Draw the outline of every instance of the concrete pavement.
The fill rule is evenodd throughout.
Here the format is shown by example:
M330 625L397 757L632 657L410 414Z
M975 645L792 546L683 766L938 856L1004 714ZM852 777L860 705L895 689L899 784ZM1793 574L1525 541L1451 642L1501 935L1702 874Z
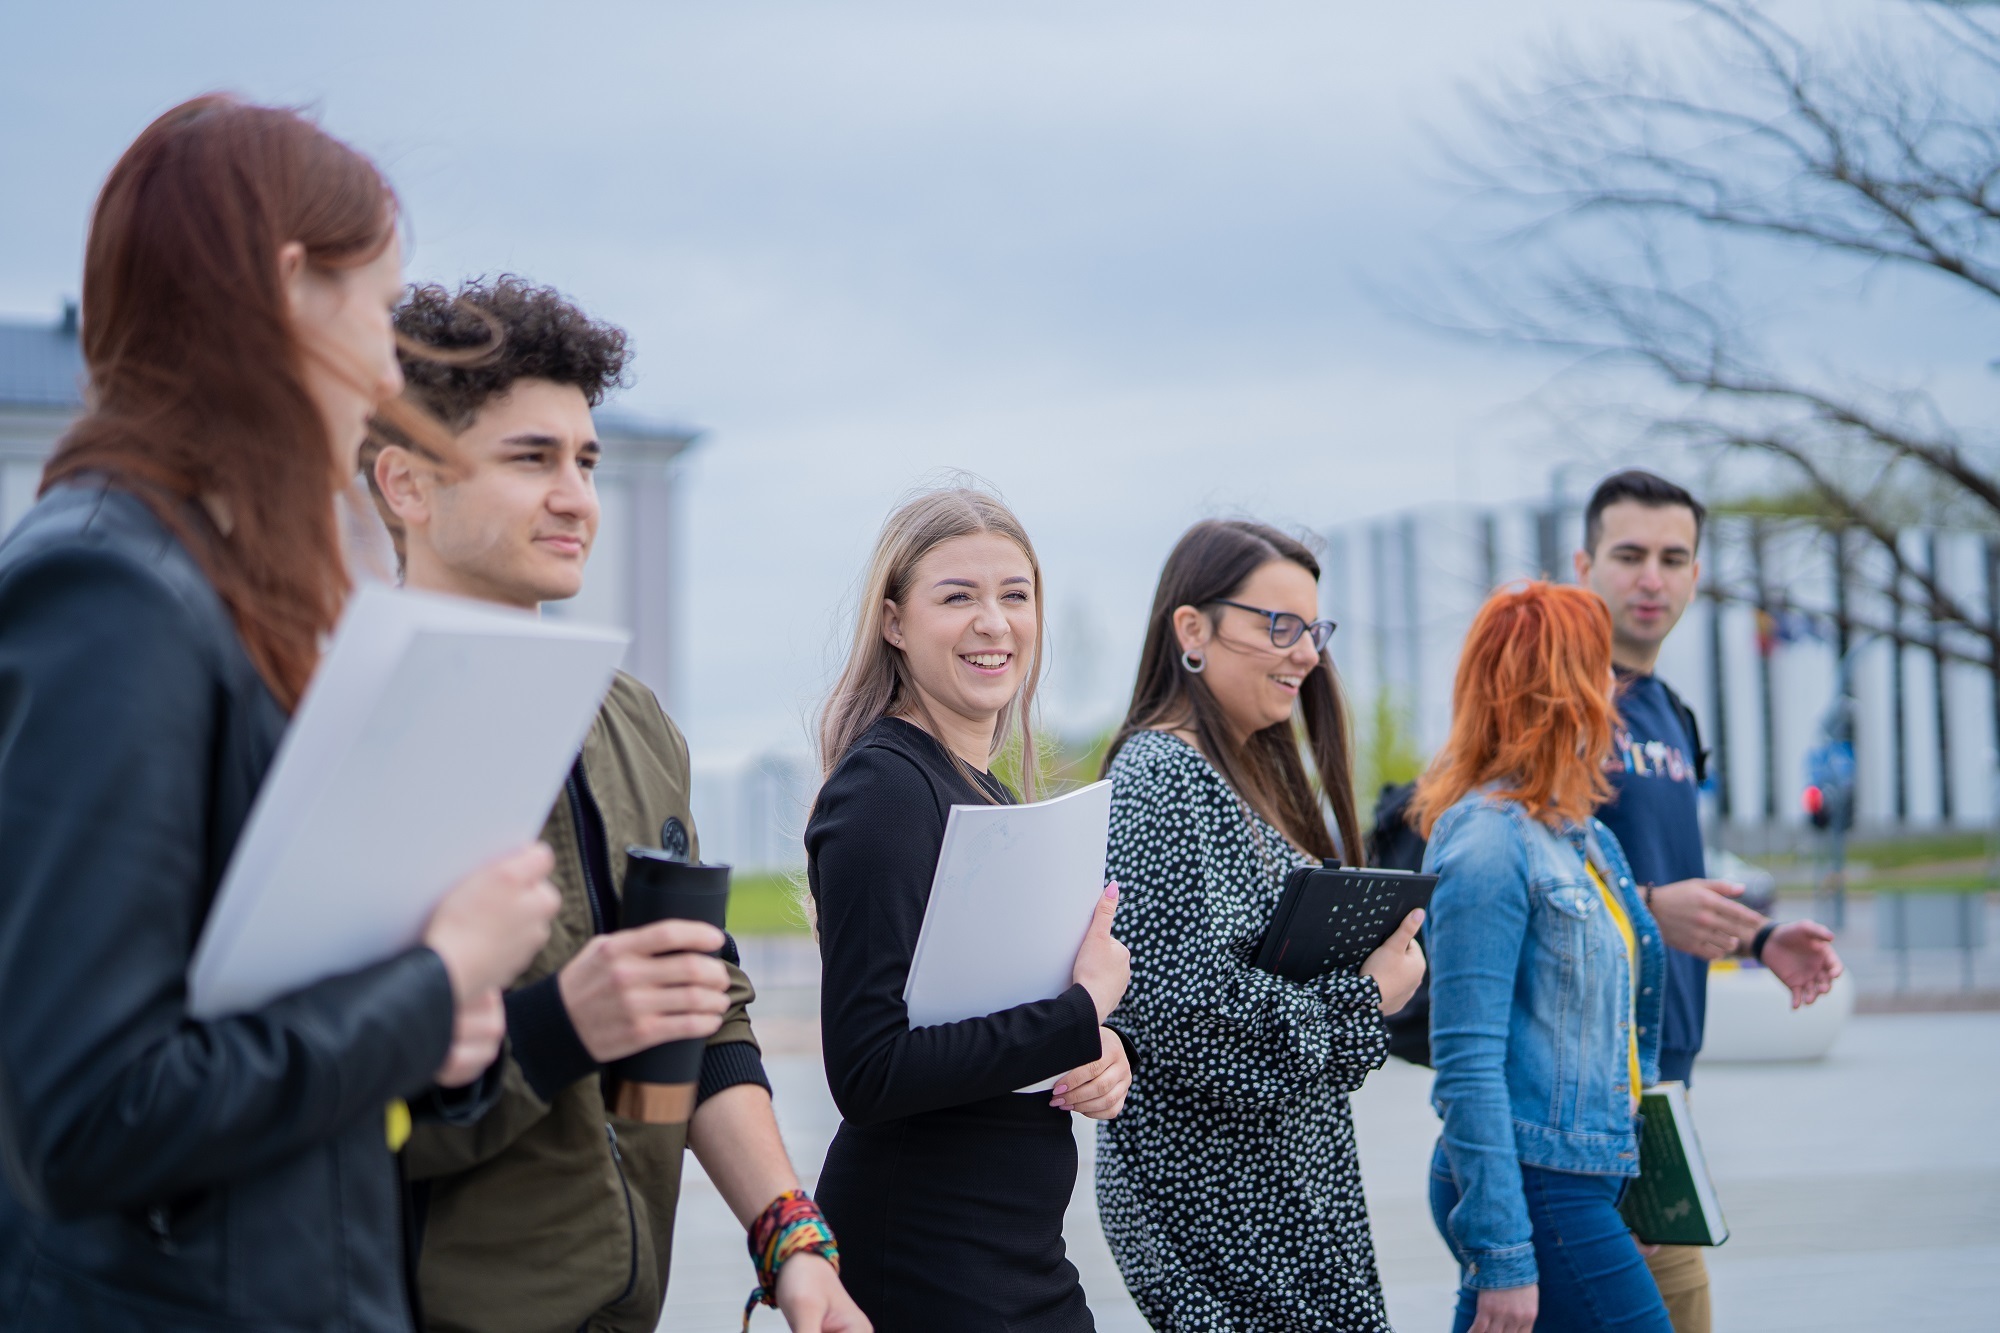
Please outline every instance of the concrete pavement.
M1717 1333L1958 1333L2000 1327L2000 1066L2000 1013L1864 1015L1853 1019L1826 1060L1800 1065L1698 1067L1694 1103L1733 1235L1712 1257ZM1365 1181L1392 1322L1400 1333L1449 1329L1455 1282L1454 1267L1431 1225L1426 1202L1426 1168L1437 1125L1427 1103L1429 1072L1391 1060L1354 1099ZM663 1331L713 1333L736 1328L752 1278L741 1231L691 1157ZM767 1038L781 1126L802 1171L815 1173L838 1122L818 1062L809 986L768 989L753 1015ZM1098 1228L1090 1173L1094 1136L1079 1124L1084 1166L1067 1221L1067 1236L1103 1333L1138 1333L1145 1328L1124 1290ZM776 1332L784 1321L764 1310L752 1327Z

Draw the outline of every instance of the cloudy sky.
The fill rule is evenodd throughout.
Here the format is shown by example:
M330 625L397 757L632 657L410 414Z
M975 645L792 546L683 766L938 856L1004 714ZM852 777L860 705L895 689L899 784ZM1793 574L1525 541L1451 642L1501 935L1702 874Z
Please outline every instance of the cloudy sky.
M1021 511L1044 556L1059 670L1058 719L1097 719L1126 691L1158 562L1187 522L1226 511L1317 529L1426 502L1540 493L1563 445L1532 399L1551 366L1439 338L1396 313L1379 293L1417 265L1456 205L1430 140L1459 126L1463 84L1519 72L1548 41L1662 40L1679 20L1665 5L1598 0L1238 3L689 3L9 4L0 20L0 314L41 315L76 290L83 230L95 187L125 144L158 111L209 88L314 108L327 127L378 158L411 216L413 279L513 270L556 285L634 335L637 381L618 406L710 432L687 467L683 639L675 707L699 754L799 747L873 531L898 494L942 468L967 468L994 483Z

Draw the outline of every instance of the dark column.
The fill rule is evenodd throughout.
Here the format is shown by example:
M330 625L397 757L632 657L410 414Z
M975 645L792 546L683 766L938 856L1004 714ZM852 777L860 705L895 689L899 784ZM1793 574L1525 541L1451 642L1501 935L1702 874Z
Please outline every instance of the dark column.
M1851 645L1852 631L1845 532L1844 528L1836 527L1829 530L1833 587L1837 663L1845 663Z
M1482 599L1492 591L1499 581L1499 559L1497 518L1490 510L1480 516L1480 533L1482 568Z
M1900 563L1893 568L1890 588L1891 694L1892 729L1891 734L1894 781L1894 815L1899 825L1907 822L1909 816L1907 711L1905 704L1906 679L1903 629L1903 600L1900 567Z
M1990 670L1992 681L1992 700L1995 754L2000 757L2000 542L1988 537L1984 545L1989 643L1988 647Z
M1776 823L1779 807L1778 796L1776 728L1772 658L1775 652L1775 641L1771 652L1758 651L1758 675L1761 721L1763 796L1763 812L1767 823ZM1752 518L1751 525L1752 569L1758 610L1767 617L1771 614L1769 593L1766 578L1766 528L1762 519Z
M1536 555L1539 575L1553 582L1562 582L1560 545L1557 528L1560 515L1554 507L1536 511Z
M1733 804L1730 759L1731 751L1731 734L1726 678L1726 658L1724 638L1724 603L1718 588L1720 571L1718 566L1710 577L1709 598L1709 665L1711 677L1711 773L1715 776L1718 811L1723 822L1727 823L1733 813ZM1710 551L1712 564L1719 562L1718 545L1711 539ZM1996 698L2000 698L2000 671L1996 671Z
M1932 607L1929 646L1933 661L1934 705L1939 791L1939 813L1941 822L1947 824L1952 821L1954 809L1950 735L1947 692L1947 664L1943 649L1946 626ZM1928 575L1933 586L1941 586L1939 536L1935 529L1927 533L1926 558Z

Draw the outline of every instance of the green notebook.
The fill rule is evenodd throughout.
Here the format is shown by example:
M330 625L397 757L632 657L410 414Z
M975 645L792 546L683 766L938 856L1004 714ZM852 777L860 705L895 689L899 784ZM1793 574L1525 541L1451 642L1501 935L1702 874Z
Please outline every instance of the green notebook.
M1640 1111L1644 1118L1640 1149L1640 1175L1632 1181L1621 1205L1622 1216L1639 1239L1649 1244L1718 1246L1730 1236L1689 1111L1684 1083L1672 1080L1643 1090Z

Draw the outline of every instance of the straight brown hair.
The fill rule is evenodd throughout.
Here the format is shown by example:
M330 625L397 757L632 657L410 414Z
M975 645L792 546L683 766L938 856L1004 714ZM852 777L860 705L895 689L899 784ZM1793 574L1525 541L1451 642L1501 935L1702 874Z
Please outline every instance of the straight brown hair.
M1319 662L1301 684L1297 717L1256 732L1240 748L1231 738L1221 705L1200 675L1184 670L1172 621L1176 607L1193 606L1216 618L1215 602L1235 597L1256 569L1277 560L1293 562L1318 579L1322 569L1308 546L1277 529L1249 521L1210 520L1195 524L1180 539L1166 561L1155 594L1133 695L1125 720L1109 745L1103 767L1106 775L1122 746L1139 731L1190 727L1202 751L1240 798L1307 852L1324 859L1340 855L1358 865L1365 855L1353 795L1349 725L1344 698L1330 653L1322 649ZM1317 770L1317 789L1306 773L1298 732L1301 724ZM1337 849L1323 813L1329 807L1340 836Z
M280 277L279 252L290 241L303 245L308 263L329 270L365 265L391 243L397 216L396 197L371 161L293 112L209 94L167 111L143 131L114 166L97 201L85 250L80 337L89 380L86 413L61 440L43 475L42 489L94 474L136 494L188 548L227 605L250 658L285 709L294 708L318 661L321 638L334 627L348 591L333 498L344 486L322 416L308 391Z

